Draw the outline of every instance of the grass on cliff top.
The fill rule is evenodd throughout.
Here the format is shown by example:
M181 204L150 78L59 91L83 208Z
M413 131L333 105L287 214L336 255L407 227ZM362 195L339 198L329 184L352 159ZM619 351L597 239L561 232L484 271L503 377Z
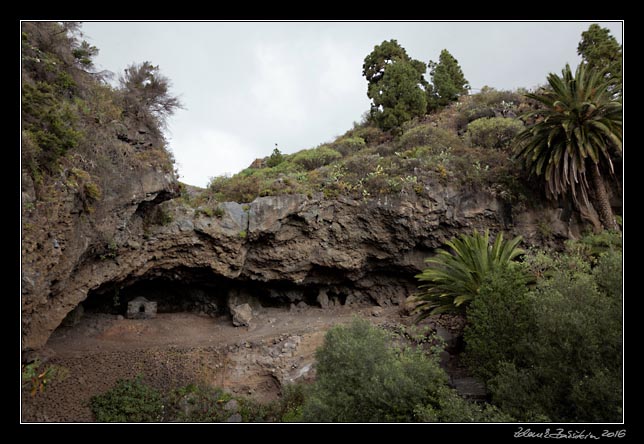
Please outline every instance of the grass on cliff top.
M360 123L354 123L354 127L331 142L290 154L276 153L255 161L252 166L230 177L222 176L212 178L207 189L199 195L185 196L187 201L195 206L224 201L250 202L258 197L289 194L302 194L310 196L320 193L326 198L335 198L341 195L357 199L366 199L386 195L413 196L426 197L433 186L451 184L461 187L485 188L497 194L504 200L515 204L525 200L527 192L520 168L511 158L511 143L514 136L525 125L516 117L531 106L521 91L511 92L484 88L480 94L463 97L457 102L437 112L406 123L400 137L383 132L367 120Z

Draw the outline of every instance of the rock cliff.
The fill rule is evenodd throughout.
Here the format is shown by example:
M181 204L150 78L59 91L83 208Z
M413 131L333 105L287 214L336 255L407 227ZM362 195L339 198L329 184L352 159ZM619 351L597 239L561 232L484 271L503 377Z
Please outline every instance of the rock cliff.
M95 298L109 298L114 292L144 280L157 279L222 283L227 298L244 296L244 288L257 288L267 298L287 303L348 304L366 302L383 306L402 303L416 288L414 277L424 266L424 259L454 235L473 228L522 234L529 243L541 242L545 226L550 239L564 239L579 232L578 219L555 207L530 208L517 212L489 192L459 189L437 183L428 185L429 199L397 195L365 200L342 198L327 200L321 196L287 195L259 198L246 205L230 202L220 204L214 216L191 206L176 196L177 185L172 176L151 170L125 183L117 195L107 196L90 216L74 210L77 206L71 198L55 202L56 210L48 221L40 220L40 235L23 245L22 278L22 350L39 349L68 314L91 294ZM26 179L22 199L29 202L32 192Z

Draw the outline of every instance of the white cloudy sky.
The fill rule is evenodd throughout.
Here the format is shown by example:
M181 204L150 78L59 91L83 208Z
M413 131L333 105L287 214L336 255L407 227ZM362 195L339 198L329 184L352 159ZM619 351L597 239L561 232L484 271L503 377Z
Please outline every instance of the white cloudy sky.
M132 62L151 61L173 82L173 92L180 97L186 109L178 111L170 120L168 138L177 162L181 180L192 185L206 186L211 177L240 171L257 158L267 156L277 143L282 152L289 153L330 141L350 128L369 107L365 80L361 75L363 58L382 40L397 39L411 57L424 61L437 60L440 51L446 48L457 58L474 91L486 85L500 89L531 88L544 83L548 72L559 72L567 62L576 67L579 60L576 49L582 33L593 22L195 22L85 22L82 28L85 38L101 50L96 60L97 67L119 74ZM623 23L619 22L595 22L606 26L621 44Z

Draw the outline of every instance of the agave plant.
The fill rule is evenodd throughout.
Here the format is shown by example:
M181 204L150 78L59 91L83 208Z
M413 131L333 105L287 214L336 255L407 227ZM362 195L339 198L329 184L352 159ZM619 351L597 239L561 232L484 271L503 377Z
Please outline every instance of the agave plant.
M507 266L518 256L525 252L517 246L522 240L521 235L509 241L503 239L503 234L499 232L493 245L489 244L489 229L482 236L477 230L471 235L464 234L445 243L452 251L439 249L434 257L425 260L429 267L416 277L419 281L426 283L418 287L421 291L411 299L417 304L412 311L418 315L417 322L432 314L457 311L463 311L470 302L478 295L480 286L484 278L491 270Z

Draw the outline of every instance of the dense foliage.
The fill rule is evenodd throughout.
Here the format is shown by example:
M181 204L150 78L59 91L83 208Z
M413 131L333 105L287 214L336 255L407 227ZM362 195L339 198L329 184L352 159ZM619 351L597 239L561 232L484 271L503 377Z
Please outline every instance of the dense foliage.
M161 395L158 391L142 382L139 377L134 380L119 380L115 387L103 394L92 397L90 406L98 422L161 422L164 417L164 407Z
M410 58L404 49L394 39L375 46L373 51L365 58L363 66L363 74L368 82L368 97L372 100L371 111L371 117L378 126L385 131L397 129L405 122L416 116L422 116L427 112L426 82L423 77L427 67L424 63Z
M520 236L508 241L503 239L503 234L499 233L491 246L489 242L489 230L482 235L475 230L472 235L463 234L447 242L446 246L451 250L438 249L436 255L424 261L430 266L420 274L415 277L422 283L419 294L412 298L416 305L413 311L418 314L419 320L432 314L461 310L462 311L478 296L482 282L491 271L511 268L512 261L525 251L517 247L522 240Z
M235 397L220 388L193 384L189 384L183 387L161 391L144 382L140 376L131 380L119 380L114 387L102 394L93 396L90 401L90 407L97 422L230 422L232 416L237 416L235 422L291 422L301 420L301 411L304 400L304 388L301 384L282 387L282 394L279 400L265 404L260 403L244 397Z
M499 149L503 149L508 148L516 135L524 129L523 123L519 120L514 118L498 117L484 117L473 121L467 125L467 134L472 145L486 148Z
M467 310L469 324L465 333L467 363L471 371L487 382L493 404L522 421L545 420L560 422L609 422L622 420L622 331L621 240L619 234L605 232L601 235L569 243L566 253L558 254L535 252L527 256L523 270L489 274L482 284L480 293ZM532 289L527 286L526 272L536 284Z
M323 346L316 351L317 373L316 380L304 402L302 420L314 422L408 422L414 421L447 422L467 422L471 421L509 419L492 408L484 409L460 398L455 391L447 386L447 376L439 366L436 350L428 354L420 349L396 346L386 332L373 326L368 321L356 319L348 326L338 325L327 332Z

